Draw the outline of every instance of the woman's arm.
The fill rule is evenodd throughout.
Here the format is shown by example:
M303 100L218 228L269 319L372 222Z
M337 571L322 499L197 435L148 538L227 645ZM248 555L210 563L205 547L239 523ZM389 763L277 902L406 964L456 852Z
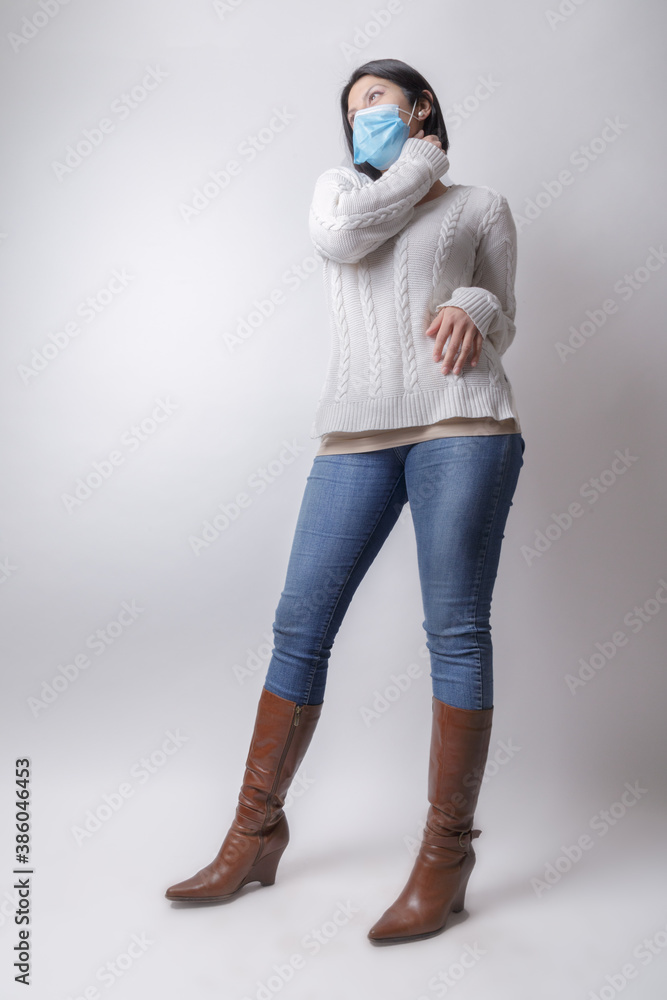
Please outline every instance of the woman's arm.
M456 288L448 300L436 306L437 311L446 306L454 306L464 310L472 320L482 336L490 341L499 355L503 354L513 341L515 334L514 322L516 307L514 292L517 252L516 248L517 238L516 227L506 198L495 191L495 196L485 216L480 225L473 277L474 286Z
M334 167L324 172L317 180L309 215L309 231L315 250L323 256L340 263L357 262L398 232L411 218L415 205L430 189L437 179L447 171L449 164L447 154L432 142L414 137L406 140L396 161L376 180L369 184L363 184L358 173L343 167Z

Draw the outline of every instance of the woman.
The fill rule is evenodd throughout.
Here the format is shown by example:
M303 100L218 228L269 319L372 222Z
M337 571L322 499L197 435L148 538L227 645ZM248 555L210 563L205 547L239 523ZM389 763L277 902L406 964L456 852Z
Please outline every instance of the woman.
M419 853L404 889L368 933L374 943L407 942L440 932L450 912L462 910L467 883L475 861L473 818L489 745L493 708L490 607L504 529L523 460L524 444L513 394L500 358L514 339L516 230L506 199L492 188L455 184L445 187L438 178L448 171L448 138L438 100L422 75L399 60L372 60L354 71L340 96L344 131L355 166L329 168L317 179L310 214L310 236L322 262L333 336L330 359L310 436L322 439L307 480L273 630L275 642L259 703L235 818L214 861L191 878L166 890L168 899L196 902L231 898L249 881L272 885L289 835L283 806L286 793L310 743L322 709L331 646L354 593L408 500L415 529L433 692L428 788L429 809Z

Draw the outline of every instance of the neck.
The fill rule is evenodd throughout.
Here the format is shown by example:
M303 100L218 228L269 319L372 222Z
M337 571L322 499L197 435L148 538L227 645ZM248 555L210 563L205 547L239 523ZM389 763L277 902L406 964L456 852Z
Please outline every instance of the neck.
M416 205L419 205L438 197L449 189L440 182L438 179L432 186L427 193Z

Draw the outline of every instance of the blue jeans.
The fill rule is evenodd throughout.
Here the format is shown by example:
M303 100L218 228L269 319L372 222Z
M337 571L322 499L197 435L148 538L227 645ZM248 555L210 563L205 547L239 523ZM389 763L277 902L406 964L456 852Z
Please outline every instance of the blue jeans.
M505 526L523 460L525 443L521 434L444 437L372 452L315 456L306 483L286 573L273 625L274 647L263 686L273 693L303 705L323 703L331 647L354 593L400 515L405 502L409 501L417 546L418 564L433 693L436 698L460 709L493 708L493 680L490 608ZM370 620L369 628L382 627Z

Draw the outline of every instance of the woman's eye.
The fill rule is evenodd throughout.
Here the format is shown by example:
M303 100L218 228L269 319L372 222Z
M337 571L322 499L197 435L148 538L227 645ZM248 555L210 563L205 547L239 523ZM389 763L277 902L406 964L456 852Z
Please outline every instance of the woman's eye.
M373 98L373 97L381 95L383 93L380 91L373 91L369 96L369 104ZM353 127L355 115L353 114L349 119L349 124Z

